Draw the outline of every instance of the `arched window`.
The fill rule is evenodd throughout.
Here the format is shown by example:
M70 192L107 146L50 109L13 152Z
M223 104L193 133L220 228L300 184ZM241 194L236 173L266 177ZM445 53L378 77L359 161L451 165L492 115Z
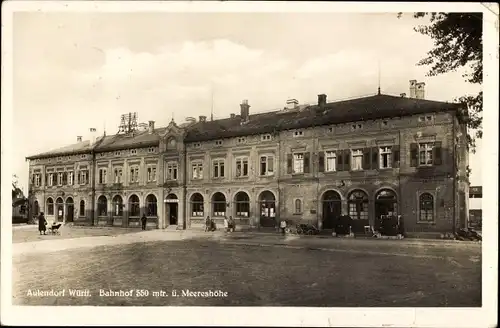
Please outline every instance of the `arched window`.
M83 200L80 201L79 211L79 215L80 217L84 217L85 215L85 201Z
M112 205L113 207L112 212L114 216L123 216L123 200L121 196L119 195L115 195L112 201Z
M295 202L295 214L303 213L302 212L302 201L300 199L296 199Z
M419 216L419 221L426 222L433 222L434 220L434 198L431 194L427 193L424 193L420 195L419 200L419 207L420 211Z
M129 216L140 216L140 206L139 197L136 195L131 195L129 199Z
M103 195L101 195L98 199L98 216L107 216L107 198Z
M250 203L249 196L244 192L238 192L235 197L236 212L236 216L241 217L249 217L249 213Z
M349 196L348 200L349 216L353 219L368 219L368 206L369 202L367 194L363 191L359 190L354 190Z
M156 217L157 215L157 199L155 195L151 194L147 196L146 200L146 204L147 216Z
M191 216L194 217L203 217L204 215L204 200L202 195L198 193L194 193L191 197L190 201L191 205Z
M34 214L36 217L39 213L39 205L38 201L35 201L34 204Z
M220 217L224 217L226 214L226 199L223 193L218 192L213 195L212 199L213 211L213 216Z

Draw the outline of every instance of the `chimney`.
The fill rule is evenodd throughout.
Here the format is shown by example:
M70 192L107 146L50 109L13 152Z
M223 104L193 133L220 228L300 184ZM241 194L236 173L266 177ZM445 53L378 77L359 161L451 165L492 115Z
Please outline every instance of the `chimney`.
M148 128L148 130L150 134L154 132L154 127L155 121L149 121Z
M298 100L294 99L288 99L286 102L286 109L291 110L289 109L294 109L298 107Z
M410 93L409 98L415 98L416 96L416 88L417 80L412 80L408 81L410 82Z
M77 136L77 142L82 142L82 136Z
M249 111L250 105L248 105L248 100L243 100L241 104L240 103L241 113L241 119L244 121L248 121L249 117Z
M319 106L323 106L326 105L327 99L327 95L325 94L319 94L318 97L318 104Z
M97 139L97 132L96 128L91 128L89 129L90 133L90 144L92 147L95 143Z
M208 117L205 116L199 116L199 121L203 123L206 122L206 118Z
M415 97L418 99L425 99L425 83L423 82L421 82L416 84L416 92Z
M230 118L233 118L231 119L235 118L236 115L233 113L231 113L230 116Z
M406 96L406 93L402 93L399 95L403 98L407 97Z

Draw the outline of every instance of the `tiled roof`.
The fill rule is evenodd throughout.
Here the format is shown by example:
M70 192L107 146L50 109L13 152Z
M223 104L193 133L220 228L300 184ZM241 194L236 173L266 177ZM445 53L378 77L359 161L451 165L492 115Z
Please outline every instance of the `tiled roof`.
M268 112L250 115L247 123L241 125L241 117L238 115L233 118L220 119L212 121L198 122L187 127L185 142L206 141L216 139L275 132L276 131L332 124L346 123L365 120L386 118L452 110L457 109L459 105L457 104L419 99L398 97L387 95L376 95L367 97L329 103L320 108L318 105L302 106L297 110ZM155 133L151 134L147 131L140 131L133 135L118 134L101 137L94 146L94 151L104 151L158 145L161 134L165 132L166 128L155 128ZM92 151L89 140L40 154L28 157L28 159L88 152Z
M377 95L373 96L329 103L321 107L313 105L300 110L268 112L250 115L248 123L242 124L240 115L233 118L211 121L199 122L190 127L186 135L186 142L202 141L256 134L269 133L276 131L332 124L347 123L355 121L378 119L457 109L458 104L410 98L406 98L387 95Z

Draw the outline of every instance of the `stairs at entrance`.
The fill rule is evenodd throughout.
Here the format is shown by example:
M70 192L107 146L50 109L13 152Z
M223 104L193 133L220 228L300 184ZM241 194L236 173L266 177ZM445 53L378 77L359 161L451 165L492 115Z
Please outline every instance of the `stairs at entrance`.
M168 225L166 228L166 230L173 231L177 230L178 226L176 225Z

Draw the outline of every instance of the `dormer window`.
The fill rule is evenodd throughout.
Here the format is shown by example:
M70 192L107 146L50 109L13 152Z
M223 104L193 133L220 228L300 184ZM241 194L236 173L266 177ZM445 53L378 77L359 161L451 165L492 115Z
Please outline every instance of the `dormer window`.
M133 149L129 152L131 152L131 155L133 155L137 154L137 150L135 149Z
M153 147L149 147L148 149L148 153L154 153L155 152L155 148Z
M327 130L328 133L333 133L334 129L333 127L328 127Z
M420 122L425 122L425 116L420 116L418 120Z
M87 155L84 154L80 155L81 160L82 159L85 159L87 157L85 156Z
M121 154L121 152L120 151L116 151L115 154L115 156L120 156Z
M363 125L361 124L353 124L351 127L353 131L357 130L361 130L363 127Z
M241 144L246 142L246 138L245 137L241 137L237 139L237 141L240 145Z
M304 134L302 130L295 130L293 136L296 137L300 137L304 135L302 134Z
M57 160L57 161L61 161L64 159L62 157L58 157Z
M221 146L223 142L221 141L223 140L219 140L215 141L215 143L216 146Z
M270 141L272 138L271 134L265 134L261 136L261 140L264 141Z
M195 148L200 148L201 147L201 143L197 142L198 143L194 143L193 146Z
M387 126L388 125L388 121L384 121L386 120L382 121L382 126Z
M426 116L426 121L428 122L432 121L433 117L431 115L427 115L429 116Z

